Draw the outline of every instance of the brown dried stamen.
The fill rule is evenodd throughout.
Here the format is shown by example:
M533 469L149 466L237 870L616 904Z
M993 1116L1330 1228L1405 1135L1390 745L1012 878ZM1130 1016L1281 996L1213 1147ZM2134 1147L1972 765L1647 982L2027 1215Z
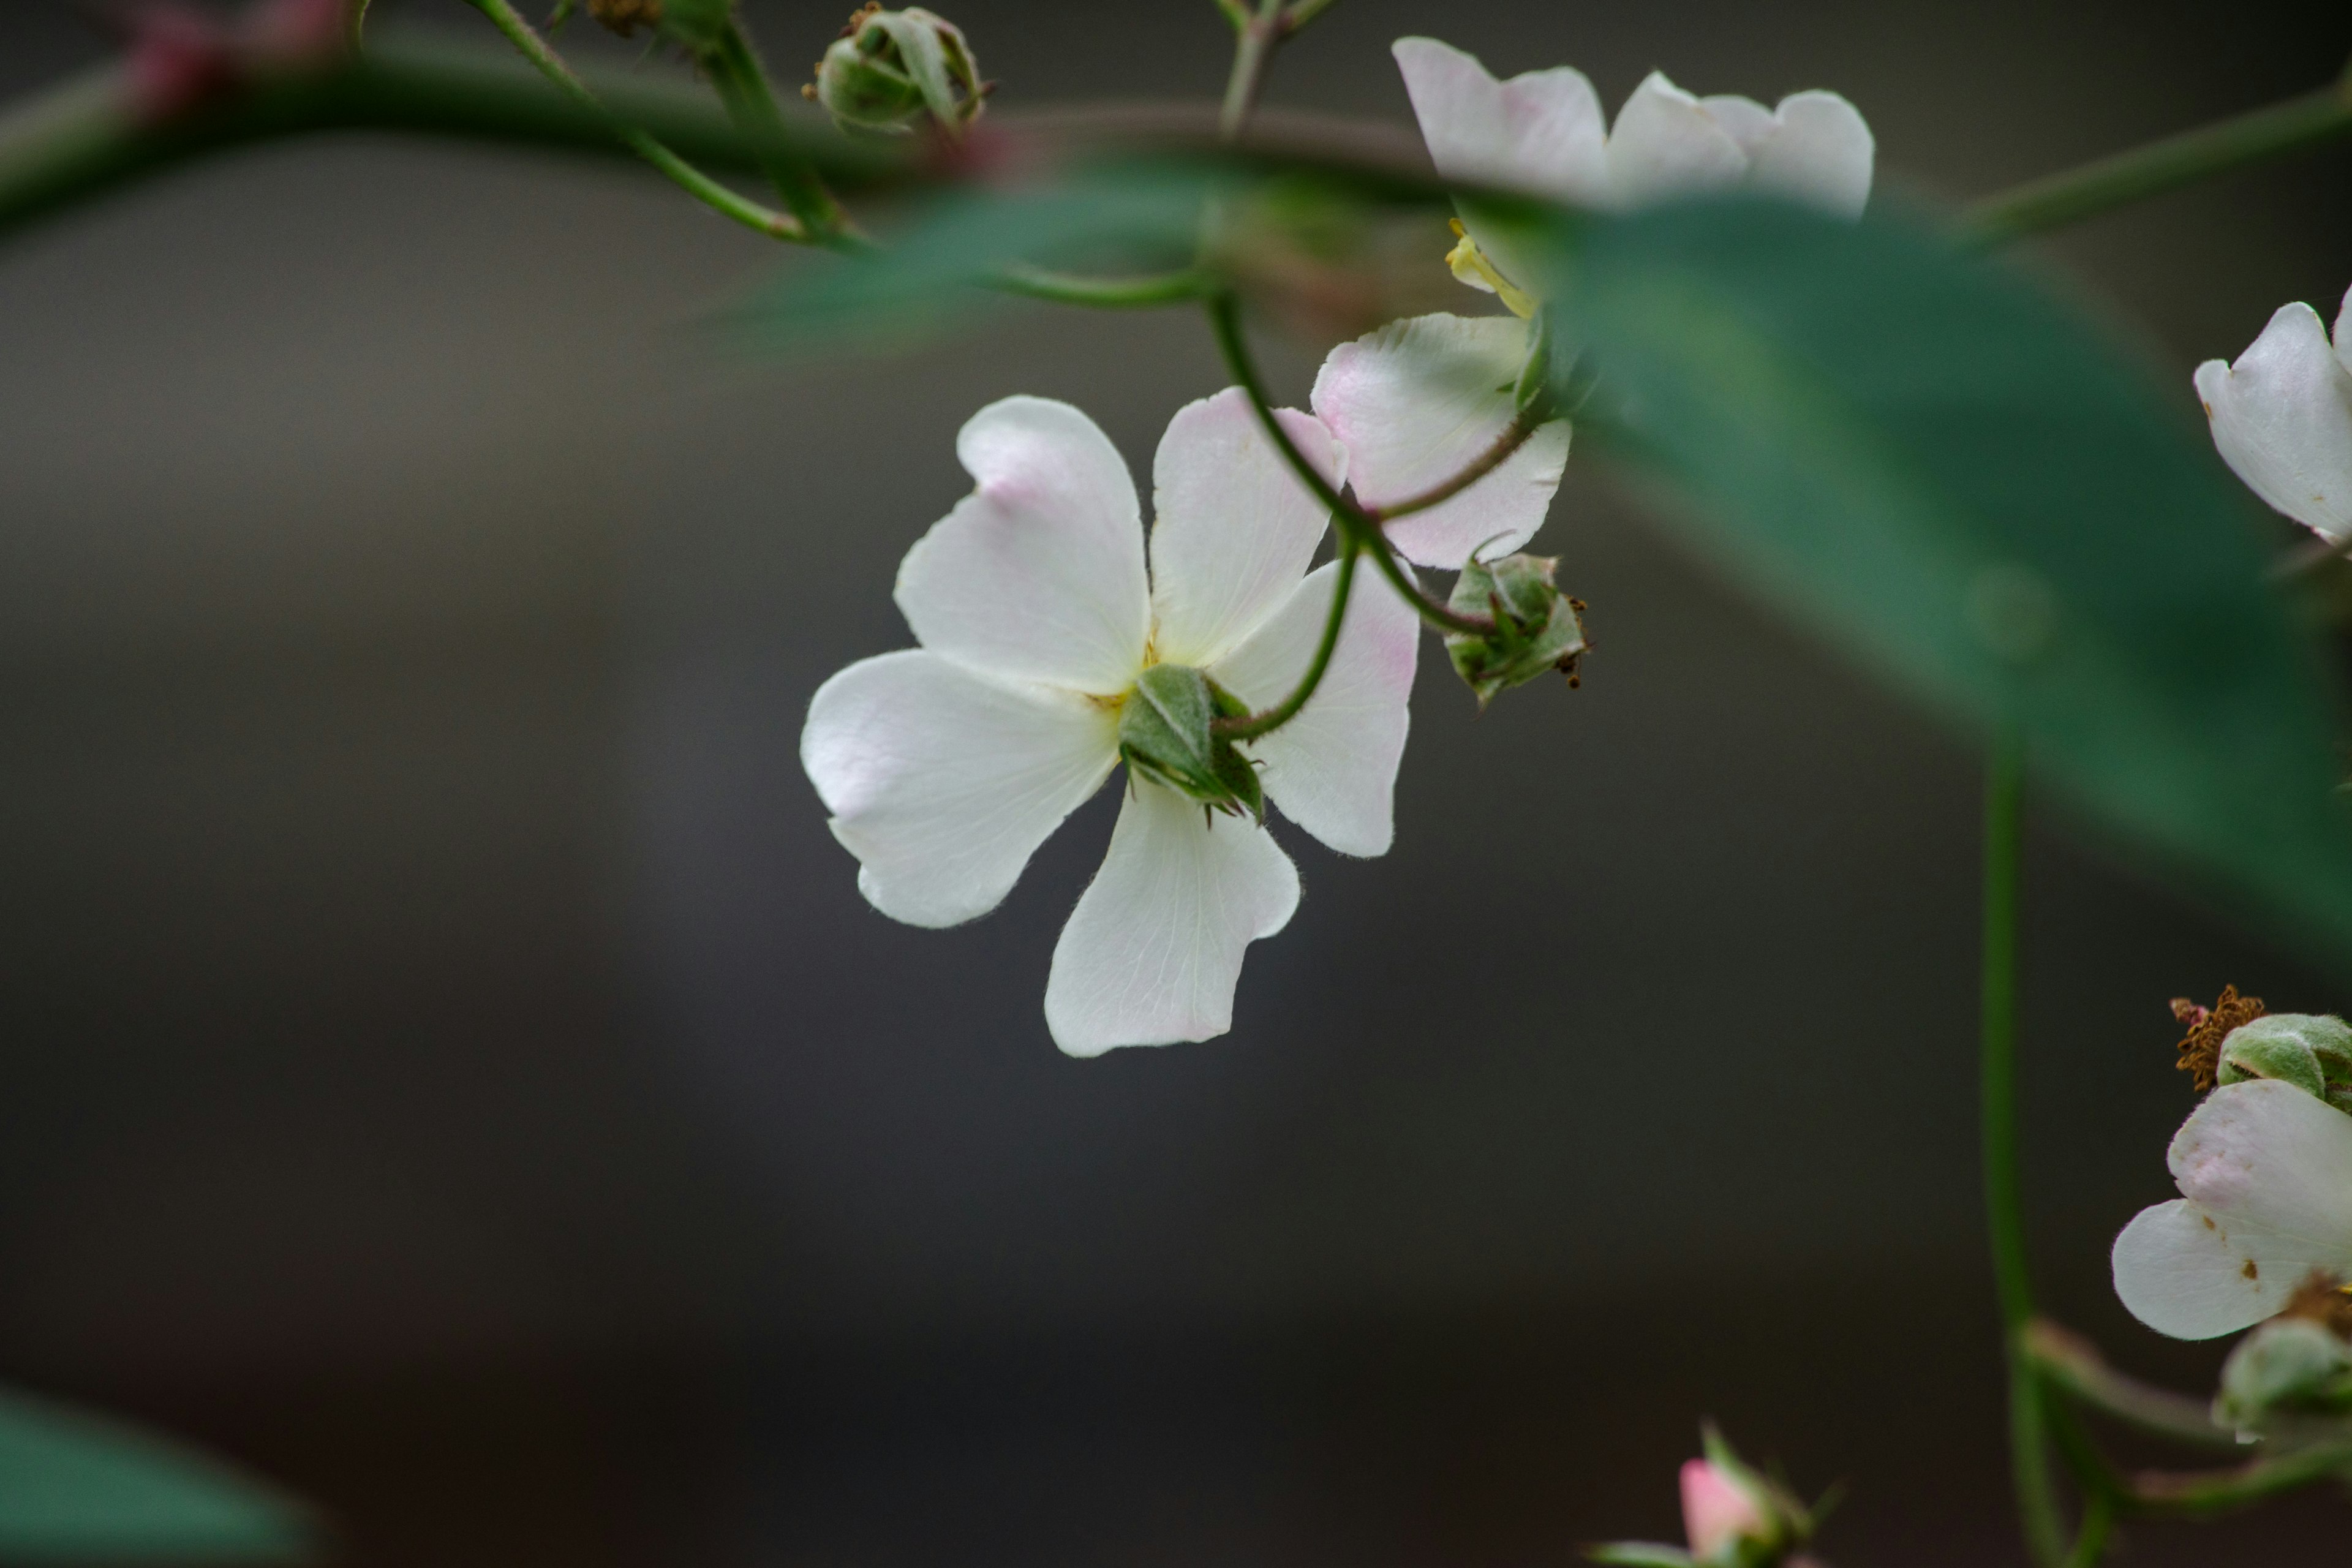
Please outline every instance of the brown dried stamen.
M2342 1340L2352 1341L2352 1286L2343 1285L2325 1270L2314 1270L2277 1315L2282 1318L2297 1318L2318 1322Z
M663 10L661 0L587 0L587 8L593 18L608 29L625 37L632 36L637 26L657 27L662 20Z
M2226 985L2213 1008L2205 1008L2186 998L2174 998L2169 1005L2176 1017L2188 1027L2188 1034L2178 1045L2178 1069L2191 1073L2196 1089L2201 1093L2216 1087L2220 1054L2223 1041L2236 1028L2265 1015L2266 1008L2261 997L2241 997L2233 985Z

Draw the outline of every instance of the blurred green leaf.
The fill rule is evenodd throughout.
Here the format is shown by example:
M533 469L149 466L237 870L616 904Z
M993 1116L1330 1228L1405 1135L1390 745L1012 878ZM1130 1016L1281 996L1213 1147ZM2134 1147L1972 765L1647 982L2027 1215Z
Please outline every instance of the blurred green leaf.
M1565 339L1584 348L1597 388L1581 429L1684 495L1692 537L1748 582L1946 712L1980 728L2015 721L2035 772L2082 807L2339 961L2352 950L2352 837L2338 796L2332 694L2315 649L2264 579L2270 558L2254 504L2213 454L2185 378L2170 385L2022 268L1981 258L1924 224L1876 217L1857 226L1764 201L1711 201L1575 226L1551 289Z
M1205 205L1216 186L1213 172L1202 166L1154 163L1084 172L1056 183L1003 187L964 187L916 204L904 221L889 227L882 247L864 253L803 258L743 307L741 320L755 334L779 344L857 332L898 341L933 331L989 303L975 289L1015 264L1056 268L1150 269L1190 264L1199 241Z
M9 1390L0 1390L0 1561L18 1563L288 1562L307 1556L313 1531L300 1505L216 1461L115 1420Z

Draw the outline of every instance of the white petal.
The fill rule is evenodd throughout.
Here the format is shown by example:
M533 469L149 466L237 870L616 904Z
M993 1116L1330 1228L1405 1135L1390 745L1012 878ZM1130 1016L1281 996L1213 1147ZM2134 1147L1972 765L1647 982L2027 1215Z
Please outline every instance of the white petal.
M1757 148L1778 126L1774 112L1755 100L1739 95L1709 95L1698 100L1707 114L1751 157Z
M1250 942L1280 931L1297 905L1298 880L1293 865L1262 827L1246 819L1213 814L1177 793L1132 777L1105 862L1070 917L1053 956L1045 1000L1048 1028L1065 1053L1087 1058L1117 1047L1203 1040L1227 1032L1244 950Z
M1408 701L1418 652L1419 621L1413 610L1374 567L1360 561L1338 643L1324 675L1306 706L1288 723L1244 746L1262 765L1263 788L1282 812L1335 851L1366 857L1384 854L1391 843L1393 786L1409 729ZM1313 658L1326 623L1338 567L1333 563L1308 575L1277 616L1211 672L1219 683L1259 710L1288 695Z
M2352 1118L2291 1085L2265 1079L2218 1088L2186 1121L2168 1151L2168 1163L2182 1194L2230 1229L2257 1228L2295 1241L2313 1260L2352 1274Z
M1150 538L1154 651L1162 661L1204 668L1244 639L1295 591L1328 526L1328 513L1266 437L1244 392L1234 387L1179 410L1160 444L1154 465L1155 520ZM1276 413L1293 443L1337 489L1345 478L1345 453L1321 421L1292 409Z
M1738 142L1694 96L1672 83L1663 73L1653 72L1636 89L1621 110L1604 148L1612 198L1619 205L1635 206L1678 195L1738 184L1747 175L1749 161Z
M1491 448L1514 417L1513 388L1526 354L1526 326L1508 317L1465 318L1439 313L1397 321L1332 351L1318 374L1311 399L1314 408L1347 448L1351 483L1359 499L1374 508L1405 500L1457 474ZM1538 529L1564 471L1570 438L1568 422L1556 420L1539 428L1508 460L1450 500L1390 524L1387 535L1410 560L1426 565L1456 570L1475 549L1487 555L1515 550Z
M2210 1339L2242 1329L2275 1313L2305 1277L2284 1262L2267 1269L2247 1255L2208 1215L2183 1198L2144 1209L2117 1237L2111 1253L2112 1279L2119 1300L2135 1317L2158 1332L2184 1340ZM2243 1270L2252 1262L2258 1272L2250 1279Z
M2230 366L2216 359L2200 365L2194 378L2219 451L2237 475L2268 504L2335 542L2352 531L2352 370L2330 345L2315 310L2296 302L2278 309L2259 338Z
M860 860L859 889L883 913L909 923L938 928L973 919L1001 901L1038 845L1098 787L1117 760L1117 715L1108 706L1056 688L994 682L928 650L908 650L859 661L825 681L813 699L801 742L801 761L832 816L832 831Z
M1874 140L1860 112L1842 95L1811 89L1783 99L1771 117L1771 130L1748 147L1751 157L1750 184L1757 189L1790 197L1842 216L1859 217L1866 203L1874 174Z
M2352 289L2348 289L2339 306L2339 310L2333 328L2334 348L2339 361L2348 372L2352 372L2352 335L2347 335L2347 324L2352 324Z
M1605 129L1597 94L1582 73L1566 67L1529 72L1499 83L1475 57L1433 38L1404 37L1391 46L1433 161L1441 175L1591 205L1603 201L1608 190L1602 157Z
M1124 691L1142 666L1150 614L1140 520L1131 477L1107 437L1079 409L1050 399L1015 395L981 409L958 433L957 455L978 488L909 550L899 570L895 599L923 646L984 672L1108 695Z

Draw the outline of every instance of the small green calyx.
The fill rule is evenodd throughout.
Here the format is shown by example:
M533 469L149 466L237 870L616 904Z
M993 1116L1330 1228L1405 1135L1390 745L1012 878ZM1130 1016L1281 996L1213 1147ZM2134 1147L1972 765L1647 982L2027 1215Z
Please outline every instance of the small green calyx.
M896 134L912 132L928 118L951 138L960 137L982 109L988 88L979 78L976 63L961 30L935 14L916 6L894 12L870 3L857 10L817 66L814 83L803 89L803 96L824 106L841 128Z
M2312 1317L2287 1314L2261 1324L2233 1350L2225 1364L2212 1413L2216 1421L2243 1434L2258 1434L2301 1418L2332 1418L2352 1412L2352 1346L2325 1322Z
M1255 767L1231 742L1213 733L1216 719L1246 717L1248 706L1220 689L1197 668L1163 663L1146 669L1122 707L1119 726L1119 753L1133 772L1223 812L1264 820L1264 798Z
M1580 619L1584 603L1563 595L1552 583L1557 560L1517 553L1491 563L1471 559L1461 571L1448 603L1454 614L1492 620L1491 631L1449 633L1444 640L1454 668L1477 697L1481 711L1496 693L1557 669L1574 686L1579 683L1579 662L1589 646Z
M2214 1076L2218 1086L2265 1079L2288 1083L2347 1113L2352 1115L2352 1026L2334 1016L2270 1014L2237 1026L2221 1042Z

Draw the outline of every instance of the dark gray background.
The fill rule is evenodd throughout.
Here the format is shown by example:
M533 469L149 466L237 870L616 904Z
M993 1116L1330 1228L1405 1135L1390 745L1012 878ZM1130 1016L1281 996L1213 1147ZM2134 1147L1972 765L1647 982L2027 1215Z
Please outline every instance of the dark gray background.
M0 1373L174 1424L324 1500L352 1563L1567 1563L1593 1537L1675 1531L1673 1470L1709 1411L1807 1488L1850 1482L1829 1553L1844 1563L2009 1559L1973 1148L1974 763L1964 747L1680 556L1591 464L1574 464L1546 534L1600 639L1583 689L1517 692L1483 720L1427 649L1391 856L1347 863L1293 835L1307 890L1290 930L1253 950L1227 1039L1074 1063L1054 1052L1039 1008L1050 944L1108 836L1108 797L1077 815L994 916L949 934L895 926L864 905L793 754L805 699L832 668L908 640L887 597L898 554L964 490L951 437L974 408L1015 391L1077 401L1143 466L1168 415L1222 379L1198 319L1020 311L955 344L889 360L762 361L711 333L708 310L781 264L769 249L625 166L362 138L263 150L148 186L7 242L0 272ZM1883 184L1958 198L2319 83L2352 47L2352 25L2277 5L1572 5L1342 0L1276 67L1275 102L1402 118L1388 40L1433 31L1510 70L1575 62L1612 106L1654 65L1697 91L1844 90L1878 133ZM2329 985L2046 822L2031 849L2026 1042L2034 1237L2051 1302L2137 1367L2201 1381L2216 1355L2163 1345L2113 1305L2105 1244L2137 1205L2168 1195L2161 1148L2189 1104L2163 1001L2234 981L2286 1006L2340 1006ZM2338 148L2088 225L2053 250L2149 340L2185 399L2193 362L2240 350L2283 300L2332 305L2352 276L2351 153ZM1098 6L958 4L1002 104L1216 92L1228 40L1209 0ZM104 53L67 6L10 6L0 86L23 91ZM2308 1500L2249 1533L2140 1530L2137 1562L2189 1562L2341 1536L2337 1505ZM839 25L830 8L757 5L757 33L789 79ZM454 0L379 1L382 24L488 33ZM1303 396L1314 353L1271 350L1287 395Z

